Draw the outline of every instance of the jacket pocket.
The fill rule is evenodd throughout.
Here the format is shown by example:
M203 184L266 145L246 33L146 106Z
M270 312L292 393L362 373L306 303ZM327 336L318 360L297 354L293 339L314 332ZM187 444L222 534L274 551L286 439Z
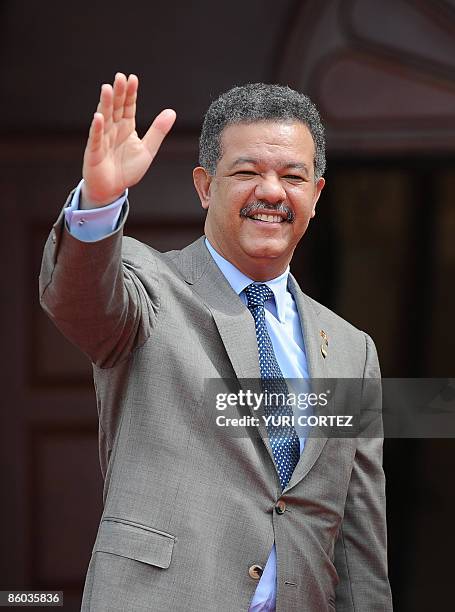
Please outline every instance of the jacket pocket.
M173 535L142 525L125 520L111 517L106 517L101 521L94 547L94 552L103 552L121 556L165 569L170 566L175 539Z

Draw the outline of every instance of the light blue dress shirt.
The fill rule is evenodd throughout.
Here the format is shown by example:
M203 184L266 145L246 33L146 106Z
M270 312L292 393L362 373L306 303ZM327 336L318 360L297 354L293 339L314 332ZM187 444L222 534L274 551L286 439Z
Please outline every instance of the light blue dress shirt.
M265 283L272 290L274 297L265 303L265 313L266 323L276 357L285 379L308 379L309 375L300 320L295 302L287 287L289 267L282 275ZM77 188L69 205L65 211L66 222L70 233L80 240L89 242L99 240L113 231L117 225L127 193L111 204L97 209L85 210L78 210L82 180ZM276 546L273 546L249 608L249 612L276 612L276 591L277 569ZM247 301L244 289L253 281L220 255L206 238L205 243L212 257L232 288L246 305ZM302 453L305 442L305 431L296 426L300 442L300 452Z
M128 192L127 191L118 199L114 202L110 204L96 209L84 210L79 209L80 192L83 184L83 180L81 180L74 192L72 199L65 211L65 218L68 229L73 236L84 242L90 242L100 240L115 230Z

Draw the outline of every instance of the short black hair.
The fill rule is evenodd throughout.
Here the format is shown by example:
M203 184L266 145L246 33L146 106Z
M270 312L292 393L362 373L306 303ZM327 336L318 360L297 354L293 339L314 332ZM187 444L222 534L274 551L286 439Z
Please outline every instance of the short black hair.
M299 121L307 126L312 136L315 147L315 156L314 163L316 180L323 176L326 165L324 128L317 108L307 95L298 92L286 86L260 83L255 83L235 87L224 93L212 102L204 118L199 143L199 162L210 174L215 175L217 164L222 155L221 146L221 136L224 129L229 125L242 123L253 123L263 121Z

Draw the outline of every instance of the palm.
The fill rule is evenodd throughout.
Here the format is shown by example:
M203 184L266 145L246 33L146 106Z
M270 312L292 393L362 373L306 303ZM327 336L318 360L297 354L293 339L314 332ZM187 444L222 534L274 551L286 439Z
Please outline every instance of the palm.
M117 74L113 88L108 85L103 85L97 111L94 116L84 157L83 174L84 180L85 198L96 206L103 205L119 197L125 189L134 185L143 177L175 119L175 112L167 109L157 116L143 139L139 138L135 129L135 115L138 80L133 74L127 79L123 74Z
M84 164L84 177L87 182L102 186L107 191L114 194L120 192L137 183L142 177L151 163L152 157L150 153L139 138L134 126L134 120L128 120L122 119L119 125L111 128L108 134L105 134L100 150L91 155L86 153Z

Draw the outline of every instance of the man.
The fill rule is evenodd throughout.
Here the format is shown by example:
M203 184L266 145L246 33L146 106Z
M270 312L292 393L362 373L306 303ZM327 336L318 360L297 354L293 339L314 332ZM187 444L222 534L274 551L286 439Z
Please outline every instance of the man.
M324 184L324 133L317 111L308 98L288 88L258 84L235 88L213 102L205 117L200 142L200 166L194 170L194 184L207 214L204 237L180 251L162 254L121 234L129 211L124 192L143 177L175 119L174 110L161 112L141 141L134 130L138 78L117 73L113 86L103 85L84 156L83 181L68 202L47 242L40 280L42 305L65 335L84 350L93 363L100 422L101 459L105 482L104 510L86 580L82 609L96 611L154 610L191 611L390 611L391 599L387 577L384 490L380 439L306 438L293 427L260 429L259 437L246 426L243 435L233 435L218 425L207 381L215 379L225 391L233 379L242 387L244 379L270 380L282 390L285 379L379 377L375 348L370 338L303 294L288 270L293 251L306 230ZM264 406L265 415L290 416L284 407ZM243 412L238 406L225 411L226 416L239 417Z

